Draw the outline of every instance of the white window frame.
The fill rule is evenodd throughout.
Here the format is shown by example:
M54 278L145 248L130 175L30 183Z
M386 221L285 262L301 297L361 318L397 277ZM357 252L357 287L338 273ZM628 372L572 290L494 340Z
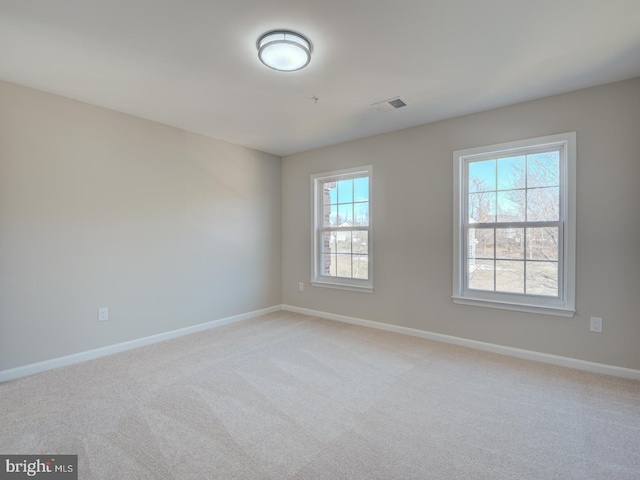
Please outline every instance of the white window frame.
M462 150L453 152L454 167L453 272L453 303L478 306L568 317L572 317L575 312L576 248L576 132L560 134ZM470 161L527 153L535 149L556 147L560 148L560 209L559 224L560 232L558 298L521 294L482 291L469 289L466 284L467 272L467 239L465 233L469 225L467 203L468 199L467 166Z
M311 175L311 193L312 223L311 227L312 249L312 273L311 286L335 288L369 293L373 292L373 229L372 170L372 165L339 170ZM322 191L320 187L321 183L359 178L367 175L369 182L369 225L365 227L352 227L348 230L359 230L368 231L368 280L361 279L325 276L321 275L322 255L322 243L321 238L323 225L322 224L323 215L322 206Z

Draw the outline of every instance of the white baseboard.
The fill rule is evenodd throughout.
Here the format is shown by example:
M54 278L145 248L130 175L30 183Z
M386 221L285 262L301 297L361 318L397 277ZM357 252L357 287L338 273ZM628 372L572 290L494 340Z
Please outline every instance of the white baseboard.
M0 371L0 383L57 368L101 357L182 336L226 325L262 315L282 310L282 305L271 307L220 319L209 322L166 332L95 349L40 362Z
M640 370L592 362L571 358L494 344L405 327L335 314L287 305L282 305L282 309L287 311L367 327L408 335L471 348L510 356L530 360L592 372L636 380L640 380Z
M233 323L282 310L382 330L413 336L505 355L530 360L592 372L637 380L640 380L640 370L591 362L577 359L499 345L384 323L287 305L278 305L271 307L220 319L209 322L95 349L45 361L0 371L0 383L57 368L94 359L143 346Z

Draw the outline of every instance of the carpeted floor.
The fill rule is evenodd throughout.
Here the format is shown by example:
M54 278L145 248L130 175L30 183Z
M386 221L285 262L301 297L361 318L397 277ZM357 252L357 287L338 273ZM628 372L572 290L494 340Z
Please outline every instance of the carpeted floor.
M640 479L640 382L598 375L280 311L273 314L73 366L58 369L0 385L0 454L78 454L80 479L226 479L607 479Z

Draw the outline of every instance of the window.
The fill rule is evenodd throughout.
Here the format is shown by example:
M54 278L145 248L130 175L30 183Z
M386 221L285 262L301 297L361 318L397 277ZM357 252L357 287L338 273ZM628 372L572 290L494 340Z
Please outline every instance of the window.
M313 209L313 272L312 285L372 292L371 203L371 166L357 168L312 175Z
M576 134L575 132L459 151L454 152L454 281L453 302L458 303L564 316L573 316L575 309L575 207Z

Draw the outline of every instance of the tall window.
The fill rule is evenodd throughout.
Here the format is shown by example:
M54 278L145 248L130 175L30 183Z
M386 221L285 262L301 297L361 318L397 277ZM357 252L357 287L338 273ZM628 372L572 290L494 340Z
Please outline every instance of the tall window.
M312 175L313 207L313 285L360 290L371 292L372 288L371 207L371 166Z
M573 316L575 306L575 132L454 152L454 165L456 181L454 235L454 302L568 316Z

